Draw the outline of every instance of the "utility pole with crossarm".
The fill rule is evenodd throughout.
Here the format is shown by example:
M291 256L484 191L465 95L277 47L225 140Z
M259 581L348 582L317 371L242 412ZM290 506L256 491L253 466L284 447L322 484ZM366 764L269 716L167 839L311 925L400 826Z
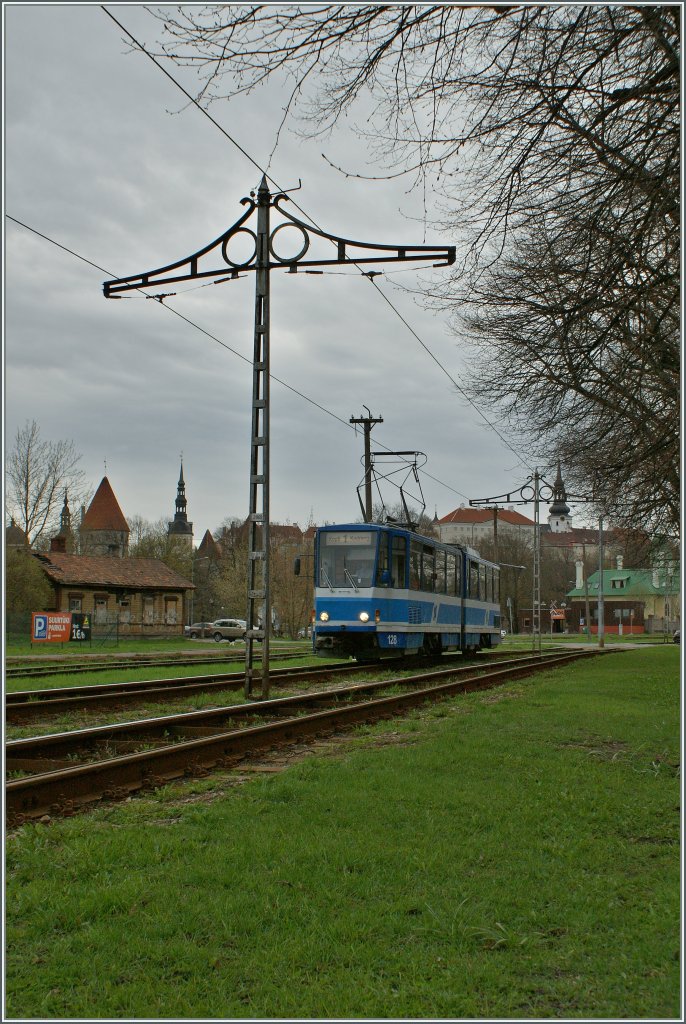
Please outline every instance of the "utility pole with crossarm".
M270 272L275 269L321 273L308 268L413 261L432 261L434 266L447 266L455 263L455 246L399 246L355 241L330 234L282 209L288 197L283 191L272 195L264 174L257 191L240 200L246 209L242 216L216 239L192 255L158 269L105 282L103 290L106 298L118 298L122 292L198 280L218 283L238 278L240 273L256 271L249 507L248 595L245 676L245 695L252 698L255 677L261 674L261 697L269 696L269 652L271 616L269 558L270 326ZM239 244L248 237L253 250L247 259L241 261L232 255L232 244L240 236ZM282 246L289 233L296 233L296 249L284 254ZM257 670L254 664L255 642L261 643L261 668ZM270 227L272 211L284 218L275 228ZM325 246L326 252L310 253L312 244ZM254 229L248 225L254 215ZM174 293L154 296L162 299ZM374 271L364 274L371 278Z
M364 433L365 501L363 510L365 523L371 523L373 518L372 501L372 467L370 437L373 426L384 422L382 417L376 418L372 417L370 410L365 406L368 415L364 417L351 417L349 421L352 425L359 425L363 426Z

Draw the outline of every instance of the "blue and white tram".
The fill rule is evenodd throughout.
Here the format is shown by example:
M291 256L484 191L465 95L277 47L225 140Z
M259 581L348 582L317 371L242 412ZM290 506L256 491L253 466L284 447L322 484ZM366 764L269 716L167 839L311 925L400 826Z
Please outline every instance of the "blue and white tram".
M368 660L418 654L434 655L444 651L473 651L500 643L499 567L469 548L444 544L392 525L356 524L318 527L315 542L315 604L313 630L313 650L322 657L337 654Z

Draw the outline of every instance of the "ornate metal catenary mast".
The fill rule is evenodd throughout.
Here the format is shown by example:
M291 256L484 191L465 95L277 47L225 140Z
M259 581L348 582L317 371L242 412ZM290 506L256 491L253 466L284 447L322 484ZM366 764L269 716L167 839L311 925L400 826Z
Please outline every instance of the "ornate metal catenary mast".
M489 506L495 510L497 502L512 504L527 504L534 503L533 592L532 629L533 650L541 654L541 633L540 610L541 603L540 584L541 560L540 525L540 500L548 501L552 498L559 499L562 489L559 462L558 465L558 478L553 486L536 470L521 487L509 493L487 498L473 499L469 502L470 506ZM604 630L602 584L603 558L603 518L599 522L599 541L600 589L598 607L599 624L598 629L598 644L601 649L604 645ZM593 496L568 494L564 491L564 498L575 502L596 503L598 499Z
M532 649L541 655L540 584L540 501L551 499L555 489L535 469L534 473L521 487L510 493L484 498L470 500L469 504L474 507L487 506L494 510L494 525L497 520L495 510L499 502L510 504L525 504L534 503L533 585L532 610Z
M238 278L239 272L256 271L250 475L248 581L245 694L252 697L254 677L258 674L254 666L255 642L262 641L261 694L263 698L269 695L269 645L271 628L269 553L269 456L270 272L278 267L292 273L312 267L415 261L442 261L435 266L447 266L455 262L455 246L399 246L355 241L327 233L284 210L282 204L289 199L283 191L272 196L264 175L256 192L240 201L247 209L235 224L198 252L162 268L103 283L105 298L117 298L123 292L203 279L219 282ZM249 237L252 251L246 260L237 259L231 254L238 236ZM285 256L279 252L287 231L296 231L299 250ZM318 256L309 253L312 242L335 246L335 256L329 258L330 248ZM272 209L284 219L271 230L270 218ZM246 225L255 214L255 231ZM175 293L154 296L161 299Z

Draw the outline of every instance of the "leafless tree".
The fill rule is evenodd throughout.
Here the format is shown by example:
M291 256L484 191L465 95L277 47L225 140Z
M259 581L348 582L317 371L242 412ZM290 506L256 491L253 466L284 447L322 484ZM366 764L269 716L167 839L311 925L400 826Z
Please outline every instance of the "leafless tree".
M137 515L132 517L130 524L131 528L129 547L129 556L136 558L153 558L161 560L166 565L187 579L192 578L193 549L186 541L168 533L168 523L163 517L154 522L150 522Z
M187 6L158 15L164 22L162 53L198 71L200 99L207 103L251 89L279 74L289 83L283 121L297 107L306 133L326 133L364 101L364 124L356 126L389 176L412 174L415 183L443 197L442 225L452 234L460 255L452 276L433 299L454 311L457 336L478 344L478 369L471 392L505 414L532 444L551 458L573 451L578 485L597 494L601 510L629 524L679 529L678 313L680 192L680 4L655 5L573 4L545 5L257 5Z
M668 231L634 229L627 211L622 219L601 204L570 221L563 218L549 226L544 222L516 241L511 252L484 276L454 319L456 327L474 344L477 354L471 374L471 386L491 408L503 411L536 444L541 462L557 457L566 465L567 485L593 496L598 510L628 527L678 531L680 486L678 449L680 402L679 256Z
M28 537L31 546L40 545L59 524L59 517L67 491L72 508L78 507L85 498L87 491L85 474L79 467L81 456L76 450L72 441L62 440L50 441L42 438L38 424L34 420L17 429L12 449L8 452L6 470L8 484L6 498L7 510Z

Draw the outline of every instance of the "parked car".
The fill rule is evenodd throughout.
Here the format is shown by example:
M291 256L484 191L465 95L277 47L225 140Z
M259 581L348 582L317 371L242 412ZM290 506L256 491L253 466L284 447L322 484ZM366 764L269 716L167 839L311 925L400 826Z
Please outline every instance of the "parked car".
M673 638L673 642L676 644L680 644L680 629L677 629L674 633Z
M247 628L247 624L245 620L230 618L225 618L214 621L211 625L211 634L214 640L218 642L222 640L233 640L245 638Z
M184 626L184 636L194 639L212 635L212 631L213 623L209 622L200 622Z

